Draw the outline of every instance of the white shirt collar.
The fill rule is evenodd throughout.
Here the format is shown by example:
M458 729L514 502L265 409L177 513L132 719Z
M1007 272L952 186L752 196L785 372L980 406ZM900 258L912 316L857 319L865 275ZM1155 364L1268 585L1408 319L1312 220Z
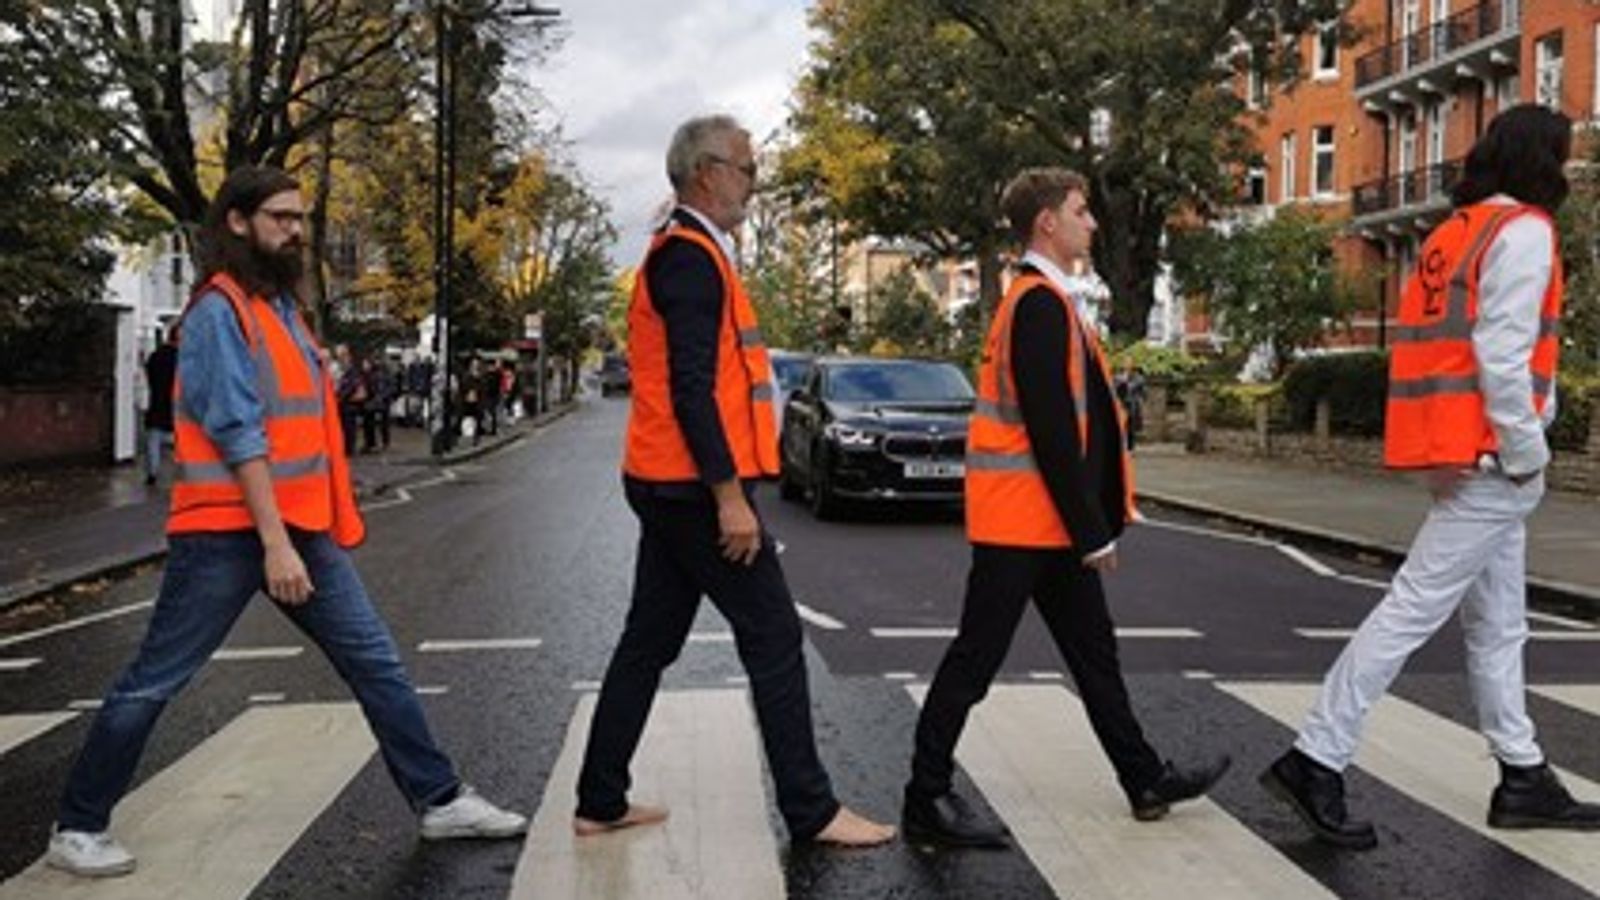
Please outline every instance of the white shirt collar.
M1036 251L1028 250L1020 261L1026 265L1030 265L1039 270L1063 294L1070 297L1081 322L1090 323L1094 321L1093 314L1081 290L1076 289L1071 278L1054 262Z
M689 205L680 202L677 208L687 212L702 225L718 245L731 266L737 268L737 258L732 237L703 213Z

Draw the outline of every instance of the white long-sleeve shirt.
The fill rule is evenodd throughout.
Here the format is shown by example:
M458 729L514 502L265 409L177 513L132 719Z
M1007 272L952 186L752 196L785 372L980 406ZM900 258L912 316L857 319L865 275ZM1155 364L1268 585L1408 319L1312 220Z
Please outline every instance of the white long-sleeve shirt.
M1556 413L1554 389L1541 415L1531 401L1534 389L1531 362L1540 331L1542 303L1553 272L1555 237L1552 226L1544 218L1525 214L1504 227L1489 246L1480 269L1478 316L1471 336L1479 372L1479 387L1485 401L1485 413L1498 439L1500 466L1508 475L1525 476L1543 469L1551 460L1545 432ZM1499 194L1487 202L1501 204L1516 202Z

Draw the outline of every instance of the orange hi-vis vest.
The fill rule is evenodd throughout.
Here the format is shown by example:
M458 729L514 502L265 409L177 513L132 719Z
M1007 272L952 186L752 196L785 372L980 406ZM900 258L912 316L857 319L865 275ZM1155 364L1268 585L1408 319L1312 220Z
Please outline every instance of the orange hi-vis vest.
M687 240L705 249L715 262L724 288L714 393L719 416L738 476L743 479L771 478L779 473L777 438L773 409L773 374L752 303L727 258L711 237L673 222L655 236L636 280L630 307L628 348L632 393L623 467L625 474L647 481L694 481L701 477L672 407L665 323L654 307L646 275L650 257L672 240Z
M279 514L287 525L306 531L330 533L339 546L352 547L364 540L365 528L355 501L332 382L320 366L311 367L287 326L264 297L248 295L234 278L219 272L193 293L191 304L212 290L222 293L234 309L256 370L268 448L267 459ZM180 380L174 387L176 482L173 489L167 529L169 534L247 530L256 527L238 480L200 424L187 413ZM312 334L301 318L298 326L308 335Z
M967 535L971 543L1026 548L1066 548L1073 541L1040 473L1024 423L1011 364L1012 329L1016 305L1032 288L1044 287L1061 302L1068 316L1068 340L1076 342L1081 352L1069 352L1066 376L1076 414L1081 452L1087 453L1090 430L1085 362L1090 356L1109 386L1113 381L1099 342L1082 326L1071 299L1045 276L1029 273L1015 279L1001 302L989 330L979 374L976 404L969 422L965 485ZM1125 507L1129 521L1135 519L1132 462L1124 446L1120 450ZM1113 395L1112 400L1120 425L1125 428L1123 408Z
M1385 426L1385 465L1399 469L1473 465L1482 454L1497 451L1498 441L1484 409L1472 336L1478 317L1481 264L1494 239L1507 224L1524 214L1550 219L1544 211L1534 206L1479 203L1459 209L1431 233L1422 246L1416 271L1407 283L1400 305L1398 326L1392 343ZM1542 300L1540 330L1530 362L1533 390L1530 402L1541 414L1554 389L1559 349L1559 328L1564 292L1559 250L1552 261L1552 275Z

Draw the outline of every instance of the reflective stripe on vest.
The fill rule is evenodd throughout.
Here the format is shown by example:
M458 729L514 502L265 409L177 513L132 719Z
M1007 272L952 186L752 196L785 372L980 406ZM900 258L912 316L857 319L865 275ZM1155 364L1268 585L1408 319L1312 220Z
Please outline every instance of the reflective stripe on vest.
M1473 334L1477 323L1481 265L1496 237L1513 221L1526 214L1549 218L1535 207L1481 203L1461 208L1431 233L1423 244L1416 271L1406 283L1391 351L1385 422L1385 465L1396 468L1421 468L1446 465L1470 465L1483 453L1498 449L1497 437L1484 412ZM1533 408L1542 413L1554 391L1562 304L1563 282L1558 251L1553 255L1550 281L1541 300L1538 334L1529 363Z
M1068 355L1066 379L1077 419L1081 453L1086 451L1090 436L1085 365L1097 365L1108 389L1112 378L1097 341L1084 331L1071 300L1040 275L1028 274L1016 278L1000 304L985 343L985 355L979 374L978 394L969 424L966 464L966 512L968 539L974 543L1020 547L1055 548L1071 546L1071 538L1036 463L1016 395L1010 357L1015 308L1021 297L1036 287L1044 287L1064 305L1073 349ZM1122 470L1125 507L1130 520L1134 515L1131 461L1124 448L1118 454ZM1110 399L1120 423L1124 416L1114 394Z
M622 468L630 476L651 481L699 481L700 471L688 447L672 405L665 323L655 310L646 275L651 257L672 240L686 240L702 248L716 265L723 285L722 318L719 325L716 382L712 391L737 475L748 480L776 476L779 470L774 399L777 394L762 332L753 306L729 260L710 237L694 229L672 223L656 235L637 274L629 312L628 350L633 386Z
M231 277L218 273L193 293L194 301L213 290L221 293L233 309L254 370L268 447L266 459L280 516L287 525L309 531L330 531L337 544L348 547L360 543L366 533L355 502L331 383L319 364L309 361L294 331L310 339L310 330L297 312L292 324L282 320L263 297L249 297ZM234 468L227 463L186 404L180 378L175 388L177 482L173 487L168 533L244 530L255 527Z

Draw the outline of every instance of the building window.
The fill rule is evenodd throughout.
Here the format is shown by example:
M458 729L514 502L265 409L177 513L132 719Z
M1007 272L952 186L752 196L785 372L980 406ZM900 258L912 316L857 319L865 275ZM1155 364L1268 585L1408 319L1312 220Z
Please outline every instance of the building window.
M1253 62L1248 66L1246 75L1247 83L1247 89L1246 102L1249 109L1260 109L1266 105L1267 86L1265 77Z
M1496 112L1501 112L1517 104L1520 92L1520 77L1518 73L1513 72L1498 80L1496 84Z
M1336 78L1338 74L1339 24L1335 22L1320 26L1314 34L1314 77L1319 79Z
M1557 110L1561 108L1563 48L1561 31L1557 31L1535 42L1535 102Z
M1291 132L1283 135L1281 139L1280 152L1280 177L1279 202L1286 202L1294 199L1296 188L1296 143L1295 134Z
M1246 186L1246 203L1257 206L1264 205L1267 201L1267 170L1261 166L1253 166L1247 171Z
M1316 126L1313 130L1313 175L1312 194L1318 197L1329 197L1335 193L1335 141L1334 126L1328 126Z

